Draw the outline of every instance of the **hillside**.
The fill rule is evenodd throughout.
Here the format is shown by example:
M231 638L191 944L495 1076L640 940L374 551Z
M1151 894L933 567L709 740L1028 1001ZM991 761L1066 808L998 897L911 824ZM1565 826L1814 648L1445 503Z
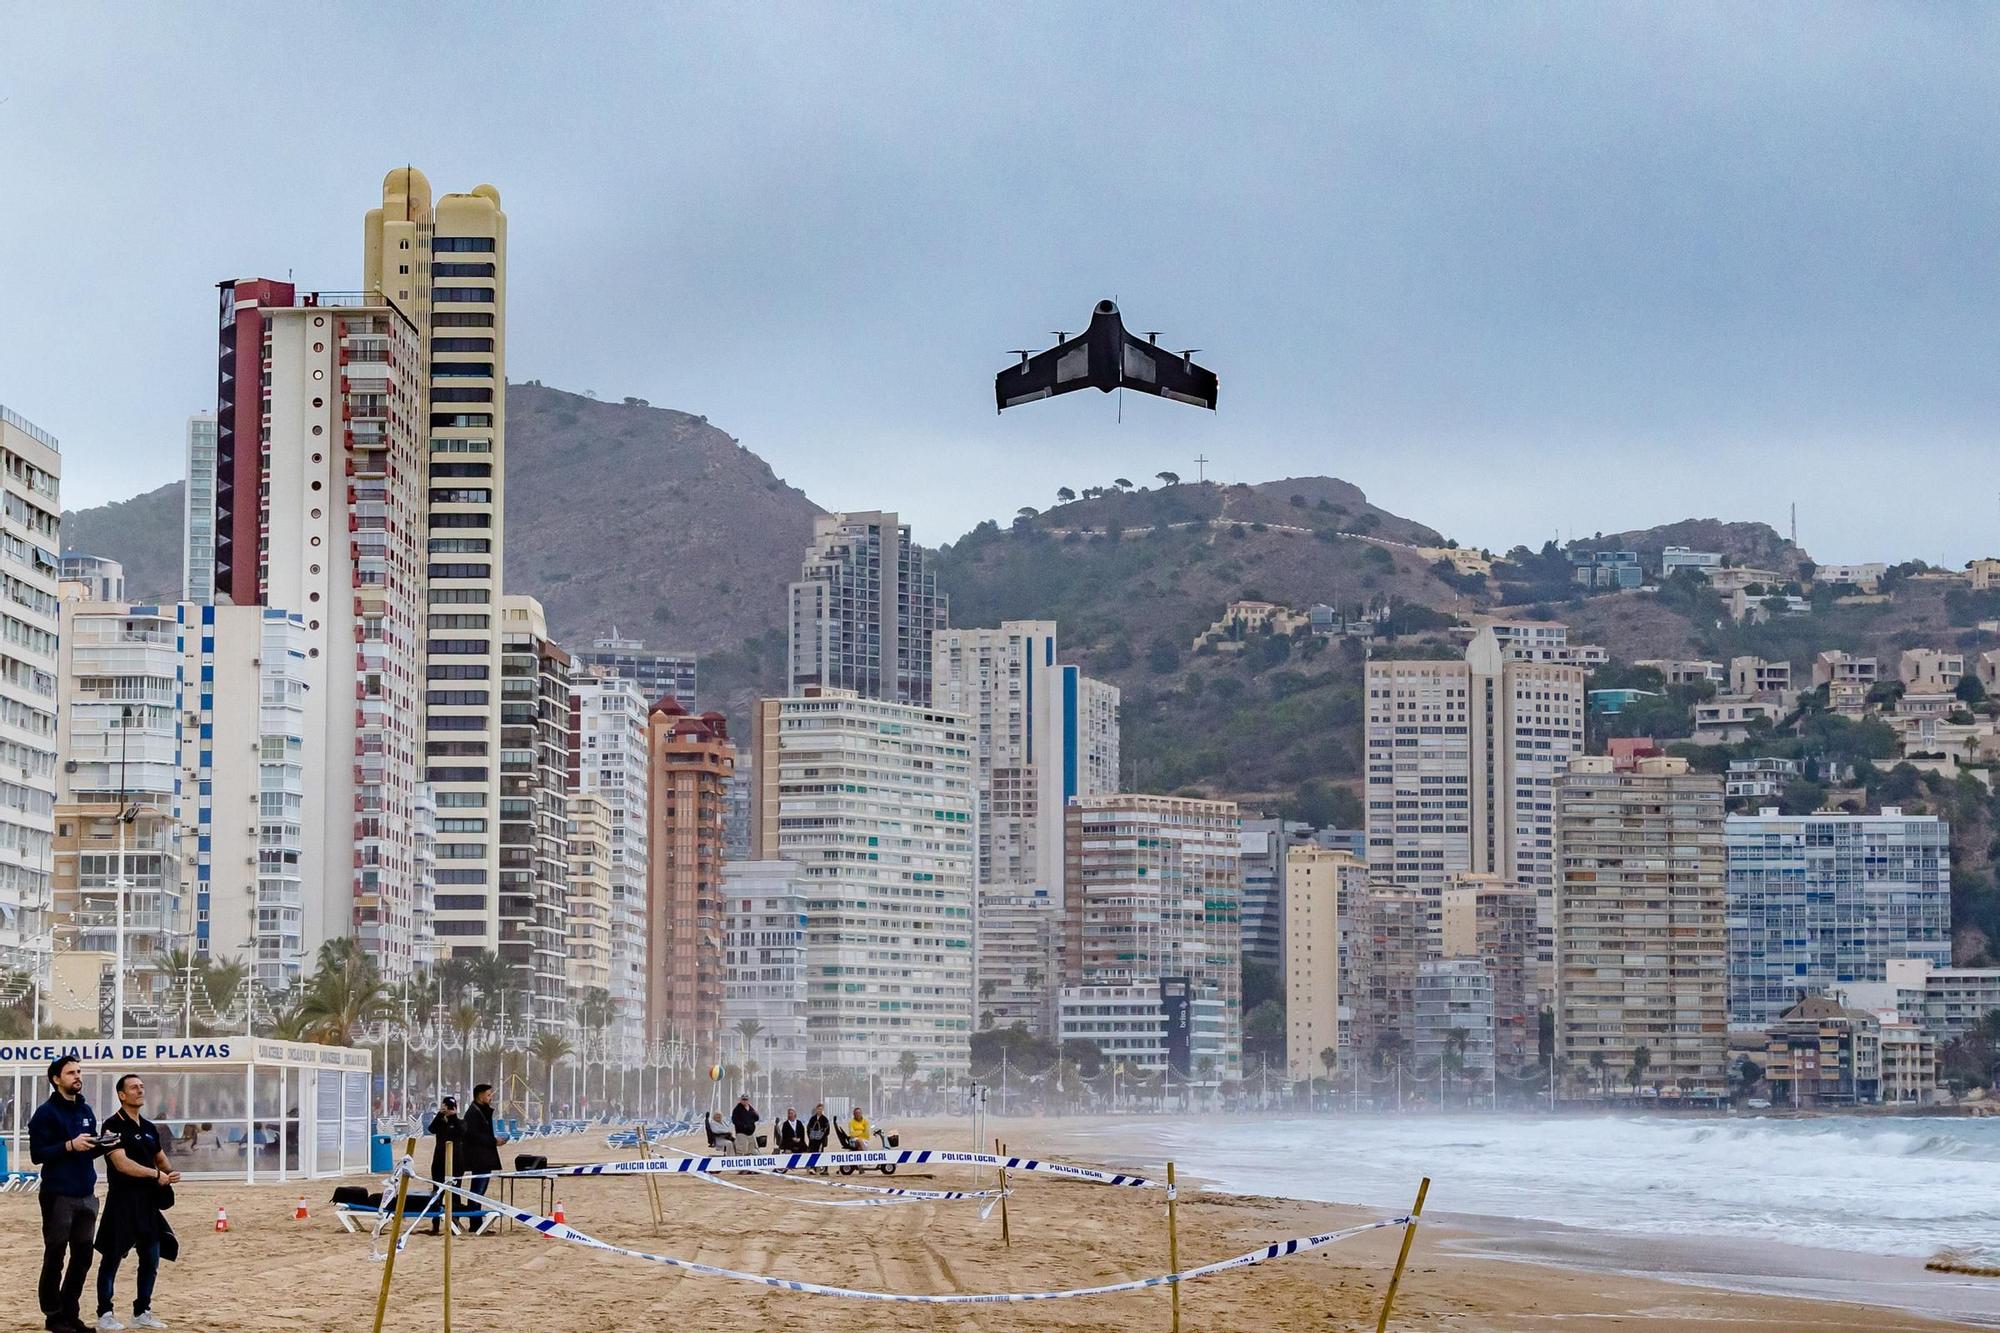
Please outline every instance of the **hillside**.
M178 599L181 587L185 483L177 480L126 501L64 513L60 524L63 550L81 551L121 561L125 568L128 595L133 601L154 602Z
M1680 546L1696 551L1719 552L1733 564L1768 569L1791 575L1807 557L1805 552L1763 522L1728 522L1712 519L1691 519L1647 529L1598 535L1590 539L1572 541L1572 547L1595 550L1636 550L1648 568L1658 569L1661 551L1668 546Z

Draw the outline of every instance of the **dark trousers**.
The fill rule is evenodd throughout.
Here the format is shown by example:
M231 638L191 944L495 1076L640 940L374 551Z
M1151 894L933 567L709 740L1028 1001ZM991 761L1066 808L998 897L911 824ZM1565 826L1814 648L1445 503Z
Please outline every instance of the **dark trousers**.
M138 1259L135 1297L132 1308L134 1316L149 1310L160 1263L160 1248L157 1240L136 1241L132 1248ZM98 1315L113 1311L116 1274L123 1256L107 1254L100 1257L97 1282Z
M43 1192L39 1195L43 1226L44 1257L38 1287L39 1305L44 1316L62 1314L77 1318L88 1274L99 1204L94 1196L69 1196Z

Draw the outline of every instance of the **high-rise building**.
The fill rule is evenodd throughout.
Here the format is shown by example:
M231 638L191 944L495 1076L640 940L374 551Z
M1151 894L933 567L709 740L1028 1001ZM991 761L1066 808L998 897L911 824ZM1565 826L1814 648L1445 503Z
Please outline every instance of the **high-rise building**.
M217 415L211 411L192 413L186 424L186 486L184 491L182 601L205 604L215 600L215 547L217 535Z
M1163 979L1186 978L1193 999L1220 999L1225 1026L1223 1078L1240 1076L1241 1045L1240 818L1235 802L1121 794L1076 800L1067 810L1063 972L1066 988L1155 986Z
M611 910L610 807L601 796L572 790L567 800L568 818L566 830L569 858L565 952L568 989L572 1000L579 1000L593 990L609 994L612 971Z
M424 779L432 785L439 817L437 930L440 945L461 956L499 947L502 940L499 749L501 745L501 581L504 558L506 217L490 184L436 198L422 173L406 166L386 173L381 204L365 220L363 285L404 314L418 332L421 370L415 421L424 452L425 603Z
M645 1039L648 866L648 764L647 706L633 681L620 677L584 673L574 679L576 791L601 797L608 807L611 895L609 930L611 951L609 993L613 1015L604 1036L608 1058L634 1065L641 1063Z
M1282 968L1286 935L1286 857L1295 839L1311 833L1309 824L1277 819L1245 819L1241 829L1243 887L1242 908L1242 946L1244 959L1271 968Z
M1419 961L1412 991L1415 1015L1413 1052L1416 1066L1436 1069L1442 1081L1454 1076L1471 1080L1481 1089L1489 1088L1495 1069L1493 981L1484 960L1474 958L1432 958Z
M1476 632L1462 661L1370 661L1366 674L1367 823L1370 861L1388 882L1438 897L1451 874L1488 873L1533 890L1538 898L1538 963L1545 976L1552 967L1555 883L1554 790L1571 759L1584 751L1584 667L1571 662L1536 660L1523 648L1503 646L1490 626Z
M1064 809L1071 799L1110 794L1118 768L1117 689L1057 661L1057 629L1053 621L1013 621L994 629L939 629L934 638L932 698L940 710L965 717L974 730L978 881L977 946L981 1019L989 1015L1002 1026L1021 1021L1040 1036L1053 1031L1059 926L1051 930L1049 911L1059 914L1064 894ZM1035 940L1045 945L1041 953L1028 947Z
M570 1022L566 950L570 860L567 838L571 731L571 662L567 652L549 638L543 609L533 597L507 596L501 599L502 628L499 815L500 819L499 956L510 965L532 999L531 1017L538 1030L561 1030ZM440 931L447 925L444 894L440 894Z
M1724 1091L1728 1050L1728 976L1725 971L1723 790L1720 777L1689 772L1685 759L1663 756L1638 759L1630 771L1617 771L1610 758L1593 756L1572 765L1557 794L1563 875L1558 900L1555 1018L1556 1057L1567 1065L1573 1084L1597 1089L1605 1080L1591 1068L1621 1073L1632 1068L1638 1048L1646 1048L1650 1071L1684 1097L1712 1097Z
M1434 956L1436 936L1431 923L1431 902L1421 890L1372 887L1351 900L1355 909L1349 932L1346 991L1350 1002L1349 1046L1353 1058L1379 1067L1410 1055L1416 1040L1415 988L1419 964Z
M808 921L805 886L800 867L792 861L743 861L724 865L724 986L722 1036L724 1057L746 1055L764 1069L788 1074L808 1068L806 942ZM759 1025L754 1039L746 1039L738 1029L746 1020Z
M116 929L121 917L125 930L127 999L149 960L178 946L175 935L186 932L179 827L182 665L175 606L143 607L93 599L87 584L64 582L61 606L57 730L51 749L65 756L55 798L54 913L75 929L73 948L116 953Z
M415 808L420 781L418 690L423 660L424 502L420 481L421 335L405 313L376 295L301 293L288 283L247 280L223 284L222 390L213 451L190 447L190 493L212 487L216 495L211 584L218 600L299 612L311 637L304 666L309 689L355 697L355 707L315 710L328 731L308 744L324 761L303 831L321 876L304 884L301 909L312 937L353 937L388 977L405 976L416 961Z
M60 453L55 438L0 405L0 487L5 501L0 526L4 539L4 582L8 600L0 615L0 758L5 776L0 779L0 956L27 966L50 949L51 859L53 849L56 748Z
M1786 817L1773 808L1727 820L1727 893L1728 1023L1745 1029L1768 1029L1807 992L1832 991L1848 983L1885 981L1890 959L1922 959L1939 968L1950 966L1950 827L1933 815L1907 815L1898 807L1886 806L1875 815L1819 814Z
M1494 1048L1502 1068L1517 1068L1538 1058L1539 1016L1543 1001L1537 986L1537 918L1535 894L1492 875L1455 876L1443 890L1435 955L1445 959L1477 959L1485 965L1490 984Z
M650 1041L678 1043L705 1058L716 1051L723 998L723 830L726 789L736 757L725 718L718 711L692 715L670 695L654 702L648 718L649 772L649 888L647 908L647 1020Z
M1282 958L1287 1021L1286 1076L1294 1082L1332 1074L1320 1055L1329 1048L1340 1056L1342 1044L1342 907L1366 893L1367 865L1349 854L1307 843L1284 848L1281 869L1284 897Z
M803 562L801 578L789 587L788 693L794 697L813 686L851 690L865 698L928 706L932 695L933 636L947 625L947 603L925 552L911 541L909 529L894 513L872 511L816 516L812 543Z
M581 665L635 682L642 697L650 701L670 696L691 713L696 708L697 656L690 652L648 651L643 640L620 637L614 625L611 634L594 638L591 649L575 654Z
M755 732L754 856L798 862L806 884L809 1027L812 1060L825 1067L886 1072L908 1051L928 1070L959 1074L968 1069L974 1013L973 921L974 879L972 736L965 719L930 707L865 698L852 691L812 687L796 697L760 701Z

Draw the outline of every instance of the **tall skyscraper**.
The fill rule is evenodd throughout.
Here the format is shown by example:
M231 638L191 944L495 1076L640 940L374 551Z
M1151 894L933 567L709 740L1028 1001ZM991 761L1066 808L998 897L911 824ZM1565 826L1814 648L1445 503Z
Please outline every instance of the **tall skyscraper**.
M1942 969L1950 964L1950 827L1933 815L1905 815L1899 807L1883 807L1879 814L1786 816L1773 809L1727 819L1728 1022L1737 1028L1769 1028L1806 993L1829 991L1850 983L1885 981L1889 959L1920 959Z
M182 601L206 603L215 601L215 547L217 535L216 481L217 419L214 411L191 414L186 425L186 452L187 476L184 497Z
M324 761L303 830L320 877L304 883L300 908L309 938L354 937L388 977L405 976L415 962L416 802L420 781L418 683L423 660L424 500L420 481L421 335L405 313L376 295L299 293L291 284L247 280L224 285L223 387L217 415L213 592L221 600L300 613L309 636L304 667L308 689L355 696L355 707L315 710L327 733L308 744ZM190 493L205 488L205 453L190 444ZM201 517L190 509L190 549Z
M549 638L543 609L535 599L522 596L502 597L501 670L499 952L532 994L532 1019L539 1030L561 1030L570 1020L566 951L570 860L567 836L571 732L571 662L567 652ZM440 894L440 917L446 902Z
M1576 760L1558 790L1562 877L1558 900L1555 1031L1557 1057L1566 1063L1572 1085L1596 1090L1602 1082L1591 1061L1615 1079L1632 1068L1637 1048L1646 1047L1651 1075L1690 1097L1724 1092L1728 1049L1728 978L1725 972L1723 788L1719 777L1689 772L1685 759L1664 756L1639 759L1631 771L1617 771L1607 756Z
M1236 803L1158 796L1120 794L1076 800L1067 810L1063 971L1066 1008L1076 999L1068 989L1099 987L1155 988L1163 979L1186 978L1193 997L1220 999L1224 1030L1222 1079L1239 1077L1241 1054L1240 818Z
M695 710L698 666L694 653L648 650L643 640L620 637L614 625L611 634L594 638L590 649L575 654L581 665L634 681L644 699L653 701L669 695L689 711Z
M56 745L60 450L54 437L0 405L0 488L6 499L0 518L8 599L0 615L0 759L6 775L0 782L0 957L21 960L10 965L27 966L49 948L50 868L54 830Z
M647 907L648 1027L652 1042L677 1042L708 1061L716 1052L723 999L723 843L726 788L734 769L735 751L724 716L716 711L693 716L670 695L654 703L648 718L649 770L649 890Z
M1537 959L1545 975L1552 966L1555 879L1555 789L1572 758L1584 749L1584 668L1571 662L1534 660L1526 647L1504 647L1489 626L1475 634L1462 661L1370 661L1366 671L1368 857L1382 879L1437 899L1453 873L1490 873L1536 892L1541 936Z
M1245 819L1241 831L1243 878L1242 919L1243 952L1245 959L1273 969L1282 966L1286 939L1286 857L1293 838L1310 833L1309 824L1275 819Z
M963 718L925 706L864 698L851 691L810 687L800 696L760 701L755 730L754 857L798 862L806 885L809 1043L813 1062L831 1068L887 1072L906 1050L926 1069L961 1075L969 1066L974 1009L973 978L973 739Z
M416 421L424 446L427 628L423 721L426 772L439 811L437 932L441 946L461 955L501 944L499 783L501 628L498 618L504 553L506 216L492 185L434 199L424 174L406 166L385 176L382 207L370 210L365 221L363 285L402 312L417 330L421 368Z
M1293 1082L1331 1074L1320 1054L1329 1048L1342 1055L1342 987L1341 948L1343 905L1357 900L1366 892L1367 864L1348 854L1308 843L1281 849L1279 870L1284 898L1282 960L1287 1022L1286 1074Z
M762 1069L783 1073L805 1071L811 1062L807 1025L807 914L805 888L800 866L790 861L742 861L724 865L724 990L721 1038L725 1057L746 1055ZM745 1019L759 1024L755 1039L745 1039L736 1029Z
M812 544L803 562L801 578L789 587L788 693L795 696L812 686L851 690L862 697L927 706L932 700L933 636L946 625L948 607L926 553L916 546L895 513L874 511L816 516Z
M1531 890L1512 885L1496 876L1468 875L1455 877L1443 891L1436 951L1439 958L1451 960L1475 959L1484 965L1490 982L1494 1045L1501 1067L1511 1069L1531 1062L1538 1057L1539 1016L1543 1000L1538 988L1536 898Z
M618 676L581 674L574 680L577 777L574 790L603 798L608 806L611 892L610 920L612 1021L605 1035L608 1057L636 1066L643 1060L647 982L648 809L649 765L646 704L634 682Z
M569 856L565 950L568 988L572 999L577 1001L595 989L609 995L612 972L611 912L610 807L599 795L572 790L568 798L567 844Z

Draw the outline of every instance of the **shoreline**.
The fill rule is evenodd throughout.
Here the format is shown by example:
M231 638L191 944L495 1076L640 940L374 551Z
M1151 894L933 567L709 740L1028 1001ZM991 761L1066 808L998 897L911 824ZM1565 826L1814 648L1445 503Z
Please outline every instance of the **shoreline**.
M1854 1306L1953 1322L1961 1326L2000 1328L2000 1280L1928 1270L1922 1258L1794 1244L1762 1238L1615 1230L1524 1217L1448 1211L1426 1212L1423 1223L1444 1249L1470 1260L1563 1269L1567 1272L1603 1274L1712 1292ZM1145 1119L1082 1122L1066 1118L1015 1123L1038 1128L1080 1161L1098 1160L1143 1174L1150 1164L1133 1149L1127 1135L1143 1136ZM1238 1198L1319 1204L1362 1212L1370 1205L1277 1194L1248 1194L1191 1168L1180 1170L1184 1199L1189 1183L1203 1192Z

